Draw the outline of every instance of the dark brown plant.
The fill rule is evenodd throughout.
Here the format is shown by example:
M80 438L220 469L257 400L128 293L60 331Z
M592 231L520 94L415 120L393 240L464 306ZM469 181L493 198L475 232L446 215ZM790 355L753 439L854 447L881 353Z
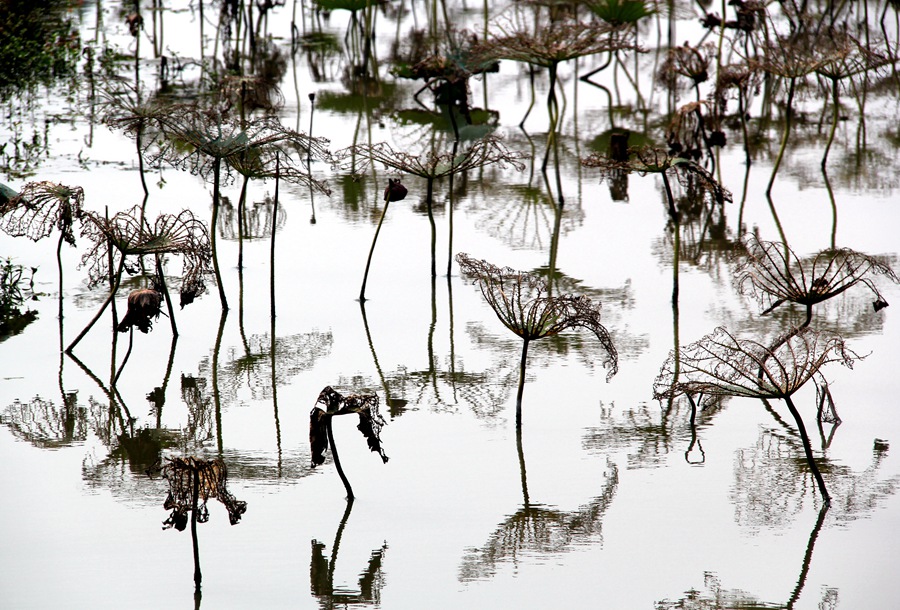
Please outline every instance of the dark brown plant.
M48 181L26 183L18 195L9 199L0 205L0 229L13 237L27 237L33 241L38 241L50 235L54 229L60 231L60 240L74 246L75 242L74 225L76 220L80 220L83 214L84 192L81 186L71 187Z
M236 499L227 489L227 468L222 458L207 460L195 457L177 458L165 458L159 472L169 485L169 492L164 503L164 509L173 511L163 523L165 529L173 527L181 532L186 528L188 512L195 511L198 522L203 523L209 521L208 500L213 497L224 505L228 513L231 525L237 524L246 511L247 503Z
M431 231L431 276L436 277L436 229L433 213L433 193L435 180L494 164L502 166L511 165L521 172L525 168L521 161L525 154L510 151L498 136L490 135L473 142L459 151L455 145L453 150L443 153L429 152L421 156L394 149L387 141L374 144L358 144L336 152L335 157L338 162L348 164L347 160L353 160L354 166L358 156L364 160L362 166L357 166L355 171L362 175L371 164L381 165L385 168L404 174L411 174L425 179L427 185L425 199ZM360 302L365 300L365 282L365 276L360 295Z
M809 327L792 329L772 343L738 338L722 327L696 342L671 352L662 366L654 384L654 398L661 400L673 399L680 395L697 398L701 404L711 399L729 396L784 400L795 421L804 446L807 461L826 504L831 501L822 476L814 459L808 435L802 418L790 397L812 378L820 388L826 383L820 369L827 363L838 362L850 368L861 357L847 348L842 338L818 332Z
M583 166L600 169L602 179L613 176L618 172L636 172L640 175L659 174L663 181L669 215L673 222L679 222L681 214L677 206L668 176L670 172L685 186L699 192L705 197L711 198L714 203L722 204L733 199L730 191L722 186L706 168L692 160L674 153L670 153L658 148L645 146L628 148L629 158L624 162L606 155L594 153L580 160Z
M181 532L187 527L188 513L191 513L191 530L194 561L194 576L195 586L199 589L202 577L199 558L199 549L196 527L197 523L205 523L210 519L207 503L210 498L215 498L223 504L228 512L231 525L237 524L247 509L247 503L236 499L227 489L226 485L228 476L226 464L222 458L207 460L194 457L184 458L164 458L161 466L157 464L158 471L169 483L169 491L163 505L164 509L173 511L163 523L163 529L174 528ZM147 474L152 474L155 468L151 468Z
M873 306L876 312L888 305L876 287L874 277L884 277L895 283L900 283L900 279L889 265L875 257L846 248L828 248L801 260L788 245L778 242L762 241L750 235L745 241L745 256L735 268L734 283L740 292L757 299L763 316L787 301L806 307L806 319L802 326L810 325L813 305L834 297L858 284L868 287L874 294Z
M157 319L161 312L162 293L153 288L136 289L129 293L127 300L127 311L117 327L117 332L127 332L136 326L142 333L148 333L152 327L152 320Z
M211 252L209 234L205 225L187 209L176 215L160 214L152 226L145 220L141 222L141 206L135 206L130 209L119 213L109 219L90 212L86 213L81 235L92 241L92 247L82 255L82 266L88 267L88 284L92 287L108 282L112 283L109 295L95 316L65 350L70 353L99 318L115 296L129 260L135 265L139 256L152 255L158 260L156 273L164 296L169 295L159 257L168 254L180 255L184 264L181 285L181 297L182 307L204 291L206 281L211 272ZM115 270L110 270L110 265L118 254L118 263ZM173 310L169 302L169 315L173 317Z
M607 381L618 372L618 354L607 329L600 323L600 305L594 305L587 296L551 295L549 287L543 280L529 273L498 267L486 261L475 259L464 253L459 253L456 258L462 273L477 283L485 299L505 326L523 340L516 410L516 428L521 429L521 410L528 346L531 341L556 335L568 329L581 327L590 330L599 339L602 349L602 364L608 368Z
M549 74L549 89L547 101L549 123L547 147L541 169L546 170L551 152L555 143L560 117L556 91L558 67L563 62L602 53L613 53L625 49L639 50L629 28L594 19L576 19L573 14L557 10L557 5L546 9L529 3L516 3L515 8L494 23L492 31L496 33L472 49L472 55L480 61L511 60L547 69Z
M57 246L57 260L59 283L59 319L63 318L63 270L61 252L63 241L75 247L74 225L76 220L82 221L84 214L84 192L81 186L71 187L48 181L27 183L19 194L0 202L0 229L13 237L27 237L34 241L48 237L54 229L60 231Z
M379 397L374 394L357 394L343 395L327 385L320 393L314 406L310 413L310 442L312 467L323 464L325 460L325 451L330 447L337 471L346 489L348 500L353 500L354 496L351 486L342 469L334 440L332 425L332 417L356 413L359 418L358 429L366 439L370 450L378 453L384 464L389 460L381 445L380 432L385 423L379 412Z

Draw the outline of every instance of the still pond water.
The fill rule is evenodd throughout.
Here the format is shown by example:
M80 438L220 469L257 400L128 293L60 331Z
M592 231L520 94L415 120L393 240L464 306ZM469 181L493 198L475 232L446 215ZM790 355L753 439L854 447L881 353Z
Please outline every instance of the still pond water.
M236 208L241 181L226 181L216 250L230 309L223 315L216 287L176 314L178 340L164 316L145 334L111 334L109 310L69 355L60 354L103 304L107 288L88 289L80 258L88 242L63 247L63 322L59 322L55 238L35 242L0 234L0 254L36 271L37 320L0 344L0 547L0 605L4 608L614 608L730 608L883 609L900 607L896 534L900 529L900 419L894 416L899 389L900 327L894 306L874 313L864 284L816 306L814 323L841 333L862 359L852 370L832 363L823 369L843 423L816 424L816 389L809 383L794 395L833 500L827 512L806 463L800 437L783 401L734 398L699 413L692 429L688 402L653 400L653 382L672 347L689 345L720 326L754 339L803 321L805 311L785 305L767 316L732 284L742 228L806 256L832 246L852 248L898 266L898 93L883 70L862 111L848 86L825 177L820 167L832 113L814 79L797 95L788 150L767 200L766 192L783 130L784 90L752 96L753 161L747 170L740 121L731 121L713 172L734 200L696 213L680 224L678 262L660 174L627 176L627 199L594 169L580 164L615 126L662 144L673 101L655 76L669 43L719 41L699 25L700 9L685 2L643 19L638 38L646 53L620 52L620 61L591 77L601 88L578 79L605 62L606 53L559 65L559 159L541 173L548 132L548 70L535 72L536 102L521 128L532 99L528 64L502 60L498 72L470 78L469 102L487 118L474 137L494 130L512 152L523 153L524 167L491 165L435 183L436 275L433 279L425 179L403 173L409 196L389 206L374 253L363 306L358 298L367 256L383 209L381 190L396 173L377 164L359 183L322 161L311 169L332 188L330 196L282 182L274 211L275 180L250 181L241 269ZM284 61L279 118L287 126L328 138L333 152L361 142L383 142L412 154L451 152L453 131L418 82L391 75L391 49L413 41L412 31L458 27L498 36L502 4L403 2L372 12L380 87L350 92L345 68L351 54L291 53L291 20L304 35L318 28L352 49L350 12L338 9L319 21L302 2L274 8L263 24ZM5 112L4 139L38 133L47 147L24 177L8 170L3 181L18 191L29 181L46 180L84 188L86 209L111 215L143 200L134 140L88 119L86 90L44 89L18 124ZM618 350L619 372L608 381L598 340L587 331L572 330L529 346L520 440L514 424L521 341L501 324L474 284L447 262L459 251L498 265L555 277L557 290L592 297ZM157 458L190 456L224 459L230 492L248 507L234 527L222 503L209 500L209 521L197 527L202 586L196 595L191 531L162 530L167 482L145 472ZM199 2L167 2L156 14L145 1L140 70L148 92L160 87L153 38L186 83L199 79L199 60L212 56L219 3L205 3L206 45L201 51ZM309 414L321 389L330 385L344 393L377 393L387 424L380 433L388 463L369 451L351 416L334 418L334 435L356 498L350 505L332 460L311 469ZM148 168L148 217L190 209L207 223L213 186L192 173L156 166ZM97 1L71 9L84 43L133 55L135 47L119 3ZM887 303L900 304L900 288L884 278L873 278ZM272 213L277 224L273 305L270 258ZM128 291L144 284L126 280L116 300L120 318ZM881 4L869 3L873 35L880 31ZM675 107L696 99L693 88L681 88ZM133 79L133 64L123 59L121 73ZM173 259L167 270L176 279L182 265ZM770 25L787 30L777 14Z

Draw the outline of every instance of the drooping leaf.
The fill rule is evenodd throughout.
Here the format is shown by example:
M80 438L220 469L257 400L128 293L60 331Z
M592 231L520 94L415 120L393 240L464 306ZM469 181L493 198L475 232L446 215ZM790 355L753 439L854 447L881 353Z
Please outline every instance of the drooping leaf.
M379 397L375 394L355 394L343 395L327 385L320 393L316 403L310 414L310 440L313 466L324 463L324 451L328 448L327 429L327 419L334 416L357 413L360 421L357 427L366 439L370 450L378 453L385 464L389 459L384 452L380 438L380 432L385 423L379 412Z
M324 454L328 447L327 430L327 418L331 416L319 408L314 407L310 414L310 426L309 433L312 464L313 467L323 464L325 460Z
M534 275L509 268L500 268L486 261L475 259L464 253L459 253L456 258L462 272L476 281L485 299L503 324L511 331L522 338L529 341L559 334L565 330L579 327L588 329L598 338L603 349L603 364L609 368L607 379L615 375L618 369L618 355L610 335L600 321L600 306L594 304L587 296L562 295L550 296L548 285L540 278Z
M164 523L164 530L173 526L180 531L185 529L187 522L187 513L194 509L193 498L195 479L197 482L197 494L198 498L197 515L198 522L205 523L209 517L207 502L210 497L217 499L226 507L231 525L237 524L246 511L247 503L236 499L227 489L227 467L221 458L206 460L194 457L185 458L166 458L159 471L169 484L169 493L164 503L164 508L173 511Z
M74 222L83 216L84 191L81 186L71 187L48 181L27 183L19 194L8 199L4 203L0 203L0 229L14 237L24 236L34 241L47 237L55 229L60 231L64 240L71 245L75 245Z

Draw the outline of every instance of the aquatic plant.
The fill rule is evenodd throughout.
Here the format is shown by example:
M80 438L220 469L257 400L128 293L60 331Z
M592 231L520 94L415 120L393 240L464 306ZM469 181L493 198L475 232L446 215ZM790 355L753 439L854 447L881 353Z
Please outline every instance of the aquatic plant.
M709 42L696 47L689 44L674 47L668 50L667 54L658 71L658 79L666 84L674 84L674 76L682 76L695 91L697 102L701 99L699 85L710 78L710 65L714 58L715 45Z
M475 259L464 253L459 253L456 258L462 273L471 278L478 284L484 298L504 325L523 340L516 406L516 429L521 429L521 409L529 342L558 334L568 329L581 327L592 331L601 343L602 350L601 361L608 368L607 381L618 372L618 353L607 330L600 322L600 305L594 305L587 296L551 295L548 284L535 275L509 268L500 268L486 261Z
M24 287L23 266L14 263L8 258L0 262L0 341L11 334L15 334L37 318L37 312L27 309L23 313L21 309L27 298L34 298L34 281L33 277L36 269L32 268L32 274L29 280L29 285Z
M358 144L336 152L335 157L339 163L346 164L348 159L355 161L356 157L363 157L364 163L355 170L360 174L365 172L369 164L378 164L401 173L411 174L425 179L427 184L425 200L431 231L431 276L436 277L436 229L433 213L433 198L434 182L439 179L494 164L502 166L511 165L521 172L525 167L520 161L525 155L510 151L498 136L489 135L467 144L460 152L455 144L453 151L439 154L432 151L422 155L417 155L393 149L387 142L372 144ZM365 300L362 292L359 300Z
M400 178L389 178L388 185L385 189L383 198L384 200L384 207L377 226L367 260L365 271L361 287L359 299L361 303L365 303L365 290L373 253L378 236L390 202L403 200L407 196L408 189L402 185Z
M522 62L534 67L547 68L549 75L549 90L547 100L549 122L547 146L541 169L546 171L550 152L555 144L559 121L559 106L556 92L558 68L561 63L581 57L627 49L638 50L636 43L617 25L599 20L578 20L571 17L562 17L554 10L545 11L539 7L531 13L526 10L527 3L517 3L515 8L493 23L492 31L500 32L488 38L472 50L472 54L483 61L498 60L508 60Z
M206 109L191 104L172 106L168 112L158 117L157 122L165 138L155 140L154 149L147 154L152 161L165 161L181 169L187 169L213 183L213 198L211 227L215 227L218 215L223 162L230 158L236 163L251 161L254 168L266 168L274 172L273 162L279 152L283 159L295 152L308 159L329 160L328 140L320 138L314 138L287 128L274 116L265 116L243 121L234 118L221 109ZM228 309L216 252L216 231L211 232L212 259L222 307ZM320 182L312 182L308 183L318 188L324 188Z
M324 555L325 544L315 539L311 540L310 577L310 589L323 608L376 605L380 602L381 589L386 584L382 565L387 548L386 542L379 548L372 551L364 571L360 571L357 582L359 593L354 592L349 586L335 583L335 573L342 536L352 509L353 501L349 500L333 539L330 557Z
M222 458L207 460L195 457L177 458L165 458L162 464L149 470L148 474L156 470L168 481L169 491L163 505L164 509L173 511L163 523L163 529L174 528L181 532L187 527L188 513L191 512L191 528L194 562L194 576L195 586L199 589L202 578L199 560L199 552L196 528L197 523L205 523L210 519L207 504L210 497L215 498L224 505L228 512L230 524L235 526L246 511L247 503L236 499L227 489L226 485L228 476L226 464Z
M0 8L0 20L3 24L3 35L0 39L0 101L6 102L20 92L30 92L42 84L50 85L54 79L70 76L76 73L80 51L82 46L75 17L65 3L42 0L4 2Z
M801 260L787 244L779 242L761 241L753 235L744 240L745 249L734 271L734 283L740 293L755 298L760 306L763 316L785 302L793 302L806 308L806 318L801 326L809 326L811 319L813 306L838 295L858 284L868 287L874 294L873 308L877 311L888 306L875 284L874 277L884 277L895 283L900 283L900 279L886 262L875 257L846 248L827 248Z
M95 213L86 212L82 234L92 242L92 247L82 255L82 265L88 267L88 285L94 287L108 281L111 285L110 293L95 316L66 349L69 354L103 313L117 292L128 257L173 254L182 256L183 271L180 289L180 303L183 308L206 290L206 277L211 274L210 264L212 259L209 234L205 225L188 210L184 210L177 215L161 214L152 226L146 220L141 224L141 209L139 205L108 218L102 217ZM174 325L174 313L165 283L160 261L157 257L156 276L166 300L174 334L178 331ZM119 253L119 261L115 270L110 269L114 262L114 251Z
M787 92L784 104L784 127L778 152L774 161L771 175L766 190L766 195L771 198L771 192L786 149L792 126L794 108L793 103L798 82L804 80L810 75L840 59L846 52L827 43L828 34L808 27L800 27L787 34L774 33L773 37L755 41L759 52L758 56L745 58L751 68L779 77L787 81Z
M447 107L447 114L456 139L461 138L461 129L456 116L461 116L465 122L462 127L473 125L473 115L469 103L469 81L471 77L499 71L499 62L495 60L483 60L471 52L478 44L478 36L466 31L457 31L450 28L446 36L435 42L432 49L421 34L413 37L407 57L396 56L391 72L395 76L414 80L421 79L425 83L412 95L416 102L424 107L418 96L427 90L433 94L435 105Z
M657 10L651 7L652 3L642 0L582 0L581 4L585 6L596 16L603 21L614 26L634 25L642 19L656 14Z
M357 427L366 439L370 450L378 453L384 464L389 460L382 447L380 437L380 431L385 422L379 412L379 400L377 394L352 394L344 396L336 391L330 386L326 386L320 393L310 415L310 440L312 467L323 464L325 460L325 451L330 447L336 468L347 492L347 500L352 501L354 496L351 486L341 466L334 439L332 427L332 417L356 413L360 421Z
M670 170L679 181L687 187L696 191L698 195L711 198L714 203L722 204L726 201L732 201L732 196L728 189L724 188L706 168L692 160L674 153L669 153L661 149L648 146L628 148L628 160L620 160L604 154L594 153L581 159L581 165L599 169L603 178L614 176L618 172L636 172L641 175L652 174L659 174L663 182L668 213L673 222L679 222L681 213L677 206L668 176Z
M816 73L830 81L832 104L832 120L827 142L823 154L821 165L824 171L841 115L840 96L840 82L847 80L851 81L850 88L855 90L859 85L857 81L868 78L870 74L895 64L895 59L888 54L873 50L842 29L829 28L826 36L821 37L818 43L818 47L821 53L823 47L829 50L830 61L816 69ZM890 44L885 44L886 51L890 54ZM861 115L864 108L860 108Z
M670 352L654 383L654 399L667 400L682 395L699 398L700 403L719 397L736 396L765 399L780 399L784 401L794 419L803 444L807 461L826 505L831 501L824 480L815 461L804 421L790 397L812 378L820 386L826 382L820 370L827 363L838 362L850 368L860 356L848 349L840 336L824 334L809 327L789 330L782 339L769 343L737 338L722 326L712 333L691 344Z
M152 327L152 319L157 319L161 311L162 293L154 288L134 289L127 297L127 312L120 322L116 329L119 332L126 332L137 326L140 331L146 334Z
M75 247L75 236L74 231L75 221L83 218L84 191L80 186L71 187L48 181L28 182L18 194L7 199L4 203L0 203L0 230L14 237L27 237L35 242L49 236L54 229L59 231L56 255L57 259L59 280L59 316L62 317L63 287L63 270L61 252L63 241Z

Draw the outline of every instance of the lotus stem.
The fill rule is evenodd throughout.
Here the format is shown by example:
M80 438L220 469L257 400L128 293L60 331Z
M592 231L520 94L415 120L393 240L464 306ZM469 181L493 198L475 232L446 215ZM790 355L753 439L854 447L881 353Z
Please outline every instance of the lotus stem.
M530 507L530 502L527 484L527 478L526 469L522 439L522 433L520 428L517 428L516 433L517 449L520 468L520 474L523 496L523 503L526 508Z
M767 197L770 197L777 173L785 152L790 132L792 119L792 104L795 87L795 78L789 78L789 87L785 110L785 124L781 142L780 148L775 161L772 172L766 191Z
M124 256L122 256L114 281L109 294L101 307L88 324L66 349L65 352L71 354L74 348L89 331L112 301L118 289L120 283L122 272L124 268Z
M525 338L524 340L520 365L520 375L517 393L516 410L516 429L518 432L521 428L522 412L522 400L524 387L529 339Z
M131 353L133 345L133 326L129 330L129 344L122 362L119 367L114 376L112 385L116 387L118 380Z
M431 277L436 278L436 227L433 212L433 186L434 178L430 176L427 180L427 190L426 199L427 211L431 232Z
M213 207L210 231L210 235L212 255L214 271L222 307L224 311L228 310L227 299L224 290L217 254L217 223L219 207L219 196L220 176L221 158L216 158L214 165Z
M59 284L58 313L58 317L61 321L63 318L63 269L61 255L62 246L64 239L64 234L61 230L56 251L58 268Z
M840 112L839 103L839 92L838 81L836 78L832 78L832 88L833 110L832 123L827 143L823 155L821 166L824 172L826 166L828 157L835 135L839 119Z
M174 310L163 271L162 263L160 255L158 254L155 256L156 260L156 270L161 290L165 299L173 336L177 338L179 333L176 324Z
M354 495L349 482L342 468L333 435L332 422L333 416L329 414L326 420L326 427L329 446L331 450L337 471L344 485L347 492L347 498L348 502L352 502L354 499Z
M272 216L272 229L270 247L270 314L274 325L275 313L275 249L277 220L279 201L280 165L280 153L276 153L275 189ZM272 338L274 347L274 332Z
M385 200L385 205L375 232L368 256L363 280L360 292L359 300L362 304L366 301L365 292L369 270L376 242L379 234L390 202Z
M195 590L199 593L202 577L199 556L199 548L197 534L197 529L199 488L200 484L199 479L199 471L194 465L193 469L192 501L191 520L191 529L194 565L194 574Z
M559 116L559 108L556 94L557 66L554 62L549 69L549 80L550 78L548 100L549 128L547 146L542 164L542 172L546 172L550 154L556 142L556 134Z
M814 459L809 438L803 421L798 411L789 396L784 396L783 398L796 422L801 438L808 464L813 474L826 506L830 506L830 497L825 486L824 480Z

